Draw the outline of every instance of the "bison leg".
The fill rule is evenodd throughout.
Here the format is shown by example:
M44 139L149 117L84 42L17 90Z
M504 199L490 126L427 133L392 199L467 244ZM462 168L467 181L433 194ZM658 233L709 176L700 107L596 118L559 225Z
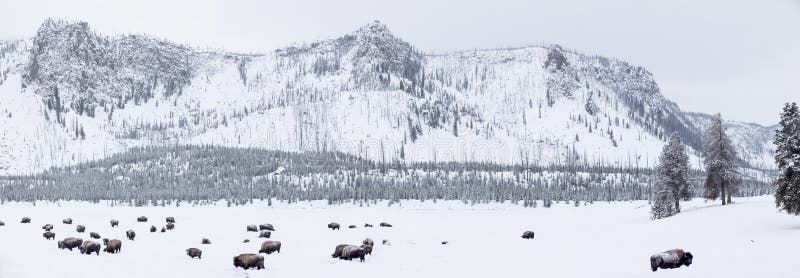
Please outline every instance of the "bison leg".
M657 257L652 257L650 261L651 261L651 268L653 272L657 271L661 263L661 259Z

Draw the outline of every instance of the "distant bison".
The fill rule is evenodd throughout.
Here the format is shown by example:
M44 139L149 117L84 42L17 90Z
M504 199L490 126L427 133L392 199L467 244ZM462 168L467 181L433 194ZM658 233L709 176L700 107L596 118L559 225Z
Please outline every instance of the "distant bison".
M383 246L384 245L391 246L391 242L389 240L385 239L382 241Z
M201 244L211 244L210 240L206 238L204 238L201 240Z
M157 228L155 226L151 225L150 232L156 232L157 230Z
M160 231L161 233L165 233L167 231L166 227L162 227Z
M271 232L267 230L264 231L263 231L259 234L259 238L270 238L271 236Z
M166 228L168 230L173 230L175 228L175 224L173 223L167 223Z
M379 226L384 227L394 227L390 224L385 222L383 222L379 224L381 225Z
M70 218L65 218L67 219L63 219L62 222L64 224L65 224L69 225L73 223L73 220Z
M167 217L166 220L167 223L176 223L175 218L173 217Z
M73 248L77 248L80 247L83 242L83 240L79 238L70 237L68 238L63 239L65 240L58 241L58 247L61 249L69 249L71 252Z
M372 253L373 245L364 244L360 246L364 251L365 254L368 255L372 255Z
M147 222L148 220L148 218L144 216L141 216L137 218L137 222Z
M693 256L690 252L686 252L681 249L674 249L655 254L650 257L651 267L652 271L657 271L658 268L665 269L677 268L683 265L689 266L692 264Z
M340 225L337 223L333 222L328 224L328 228L332 230L336 230L340 229Z
M186 249L186 252L189 257L193 259L196 258L201 260L202 252L200 249L196 248L188 248L190 249Z
M100 239L101 237L98 233L94 232L91 232L90 235L90 237L96 239Z
M42 229L48 231L52 230L53 229L53 225L51 224L44 224L46 225L42 226Z
M275 231L274 226L271 224L268 223L264 224L260 224L259 226L259 230L262 230Z
M447 245L448 243L448 241L442 241L441 244L443 245Z
M524 239L533 239L535 234L534 233L533 231L525 231L522 235L521 237Z
M119 221L117 220L111 219L113 220L110 220L111 227L117 227L119 225Z
M0 221L0 226L5 226L5 223L2 221Z
M252 268L260 269L264 269L264 257L259 255L253 254L242 254L233 258L233 263L236 268L240 267L246 270Z
M112 240L105 240L104 244L105 242L106 247L103 251L110 253L119 253L121 250L122 243L120 240L114 239L110 239Z
M266 241L262 243L259 253L263 253L270 254L274 252L276 252L280 253L281 246L281 242L279 241Z
M129 231L126 231L126 236L129 240L133 241L135 239L136 235L135 231L131 230L127 230Z
M348 228L351 229L357 228L357 226L355 225L349 225Z
M27 217L23 217L21 220L21 223L25 224L27 223L31 223L31 218Z
M77 225L76 227L76 231L79 233L84 233L85 231L85 226L81 225Z
M364 227L366 228L370 228L374 226L368 223L365 223Z
M244 238L243 243L248 243L251 241L249 239L245 239Z
M98 243L91 241L86 241L81 244L80 248L81 254L85 254L89 255L94 252L98 255L101 249L101 245Z
M248 225L246 228L247 232L258 232L258 227L255 225Z
M374 246L374 242L371 238L367 238L361 242L366 245Z
M43 237L48 240L50 240L54 239L55 235L55 233L48 231L47 231L43 233Z

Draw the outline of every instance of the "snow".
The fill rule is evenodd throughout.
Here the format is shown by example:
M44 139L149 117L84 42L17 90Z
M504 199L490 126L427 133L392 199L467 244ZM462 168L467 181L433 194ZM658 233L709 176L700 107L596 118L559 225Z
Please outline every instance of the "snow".
M365 208L355 205L330 207L321 202L287 204L275 202L272 208L262 202L240 207L228 207L223 204L195 206L184 203L179 207L126 207L70 202L26 204L9 202L0 206L0 219L6 223L0 230L0 277L162 277L169 273L187 277L542 277L791 277L800 270L793 248L800 244L800 220L775 210L771 196L735 199L729 207L696 199L683 205L683 213L654 222L649 219L650 208L645 201L589 204L578 206L557 204L550 208L525 208L507 203L467 206L457 202L420 203L415 201L404 201L401 206L380 204ZM80 255L78 251L57 250L56 241L43 240L41 226L47 223L54 224L57 241L71 235L88 239L88 232L98 232L104 237L121 239L123 243L121 254ZM241 253L255 253L264 240L244 230L248 224L273 223L276 229L271 239L282 241L282 252L266 255L266 270L245 270L232 267L232 257ZM695 256L692 266L650 273L649 260L651 255L679 247ZM364 263L334 259L329 256L337 244L359 244L367 236L377 242L373 253ZM167 215L177 217L176 230L165 233L148 233L149 225L164 226ZM191 260L184 252L189 246L203 249L202 260ZM126 240L123 233L131 227L138 233L135 241ZM526 240L519 238L524 230L536 231L536 239ZM342 231L331 231L325 227L332 221L342 224ZM74 230L78 223L87 226L87 234L77 234ZM120 226L112 229L108 223L111 218L120 219ZM32 224L18 224L22 216L32 217ZM135 218L146 215L150 223L136 223ZM74 219L74 225L60 224L67 217ZM392 228L377 227L381 221L393 224ZM211 239L212 245L200 245L203 237ZM390 239L392 246L380 245L383 239ZM363 228L364 223L372 223L375 228ZM359 225L357 229L344 228L351 224Z

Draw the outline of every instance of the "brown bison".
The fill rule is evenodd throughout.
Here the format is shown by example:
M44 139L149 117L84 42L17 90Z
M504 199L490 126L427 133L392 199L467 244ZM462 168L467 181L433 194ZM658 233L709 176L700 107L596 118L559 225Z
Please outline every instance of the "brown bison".
M650 257L651 267L652 271L656 272L658 268L664 269L668 269L677 268L685 264L688 268L692 264L693 256L690 252L686 252L681 249L673 249L667 251L655 254Z
M47 231L43 233L43 237L48 240L50 240L54 239L55 235L56 234L50 231Z
M166 223L176 223L175 220L175 218L173 217L167 217L166 219Z
M147 222L148 220L148 218L144 216L141 216L137 218L137 222Z
M380 223L380 227L394 227L390 224L385 222L381 222L383 223Z
M233 258L233 262L234 266L238 268L240 267L246 270L252 268L260 269L264 269L264 257L259 255L253 254L241 254Z
M264 224L260 224L259 226L259 230L262 230L275 231L274 226L271 224L268 223Z
M270 238L271 236L271 232L267 230L264 231L263 231L259 234L259 238Z
M366 228L370 228L374 226L368 223L365 223L364 227Z
M126 236L129 240L133 241L136 236L136 235L135 231L131 230L127 230L129 231L126 231Z
M175 228L175 224L173 223L167 223L166 228L168 230L173 230Z
M364 253L367 255L372 255L372 253L373 245L364 244L360 246L363 250L364 248Z
M341 257L343 249L350 245L344 244L340 244L335 247L335 251L334 252L331 256L334 258L338 258Z
M62 222L64 224L65 224L69 225L73 223L73 220L70 218L65 218L67 219L63 219Z
M117 227L119 225L119 221L117 220L111 219L113 220L110 220L111 227Z
M101 237L98 233L94 232L91 232L90 235L90 237L96 239L100 239Z
M53 229L53 225L51 224L44 224L46 225L42 226L42 229L46 231L49 231Z
M258 232L258 227L255 225L248 225L246 228L247 232Z
M104 240L104 245L105 243L106 247L103 251L110 253L119 253L121 250L122 243L121 241L116 239L109 240L105 239L107 240Z
M23 217L21 220L21 223L25 224L30 223L31 223L31 218L27 217Z
M196 258L201 260L202 252L200 249L196 248L188 248L190 249L186 249L186 252L189 257L193 259Z
M521 237L524 239L533 239L535 234L534 233L533 231L525 231L522 235Z
M262 243L259 253L263 253L270 254L274 252L276 252L280 253L281 246L281 242L279 241L266 241Z
M350 245L346 246L342 249L341 256L339 256L339 259L347 260L351 260L355 258L356 258L360 259L361 263L365 261L366 250L364 248L357 246Z
M99 255L99 253L101 249L101 245L98 243L91 241L86 241L81 244L80 249L81 254L85 254L89 255L93 252Z
M328 224L328 228L332 230L336 230L340 229L340 225L337 223L333 222Z
M85 226L81 225L77 225L76 227L76 231L79 233L84 233L85 231Z
M374 242L371 238L367 238L361 242L366 245L374 246Z
M157 228L153 225L151 225L150 232L153 233L157 231Z
M201 244L211 244L210 240L206 238L204 238L201 240Z
M79 238L70 237L64 239L60 241L58 241L58 247L61 249L69 249L71 252L73 248L77 248L80 247L83 242L83 240Z

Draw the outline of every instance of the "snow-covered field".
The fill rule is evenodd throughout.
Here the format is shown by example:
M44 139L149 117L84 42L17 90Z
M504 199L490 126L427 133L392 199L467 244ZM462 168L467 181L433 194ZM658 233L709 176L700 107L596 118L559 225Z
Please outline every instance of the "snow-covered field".
M453 202L426 203L408 202L390 207L383 205L368 207L327 206L322 203L278 204L270 208L263 204L235 207L221 205L166 207L115 207L70 202L27 204L7 203L0 206L0 219L7 224L0 228L0 278L32 277L398 277L785 277L794 277L800 270L795 251L800 244L800 218L785 215L774 208L772 196L736 199L735 204L725 207L697 200L684 204L684 213L657 222L649 220L649 207L646 202L598 203L577 207L560 203L551 208L525 208L504 204L468 206ZM55 242L43 239L41 225L53 223L57 241L71 235L89 239L88 232L99 232L103 237L123 239L121 254L80 255L79 251L59 250ZM244 230L247 224L273 223L276 229L271 238L283 242L282 252L266 255L266 270L245 270L233 268L232 257L241 253L256 253L262 240ZM649 255L672 248L683 248L695 255L693 266L652 273L649 268ZM374 252L365 262L336 260L330 256L335 246L341 243L358 244L368 236L376 241ZM177 219L176 229L165 233L148 233L150 225L163 226L167 215ZM203 258L197 261L187 257L184 250L191 246L203 249ZM135 241L125 240L124 231L132 228L138 233ZM534 240L520 239L522 232L527 229L537 232ZM343 225L340 231L327 230L326 226L331 220ZM87 234L75 233L77 223L87 226ZM111 228L108 221L113 218L120 220L120 227ZM135 218L142 215L149 217L149 223L137 223ZM32 224L19 224L22 216L32 217ZM66 216L74 219L74 225L60 224ZM200 245L203 236L211 239L212 245ZM393 224L392 228L377 227L383 221ZM391 246L380 245L383 239L391 240ZM364 223L372 223L376 228L363 228ZM357 229L347 229L350 224L359 225Z

